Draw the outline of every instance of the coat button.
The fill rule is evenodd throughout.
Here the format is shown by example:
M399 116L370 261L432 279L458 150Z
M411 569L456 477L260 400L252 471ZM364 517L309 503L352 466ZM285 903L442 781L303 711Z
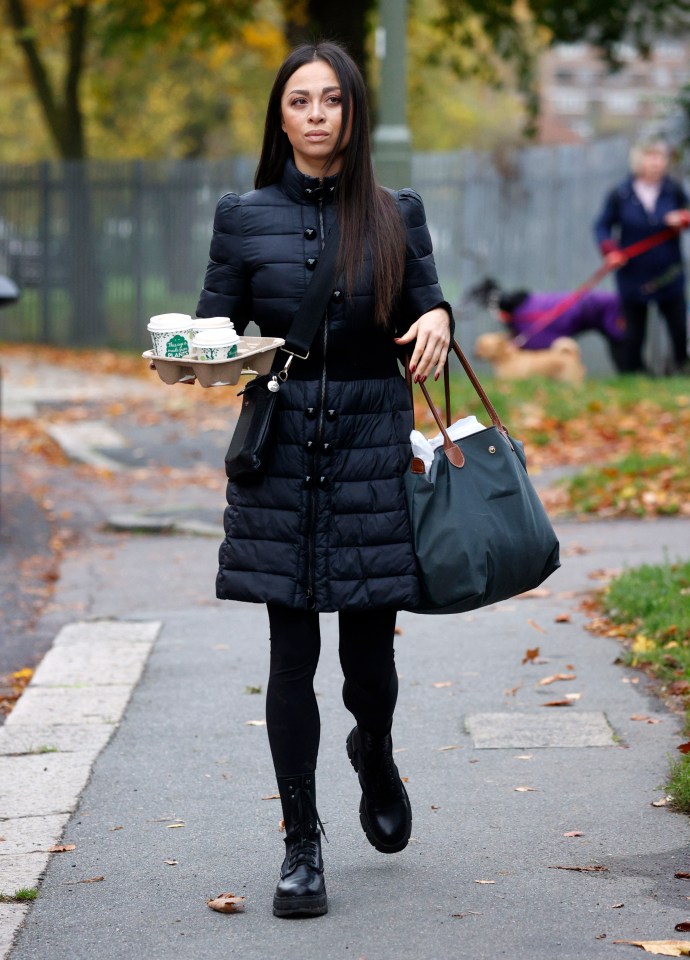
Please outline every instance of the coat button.
M311 257L306 260L305 265L310 271L314 271L318 262L318 258Z
M332 294L332 298L333 302L338 303L342 302L343 298L343 292L337 288Z
M314 192L312 188L305 188L304 193L304 197L307 199L311 199L312 196Z
M328 409L325 415L327 420L331 422L336 420L338 415L337 411L334 409Z
M333 450L333 446L334 446L332 442L323 442L321 446L322 453L327 455L331 454Z
M325 476L320 476L318 479L318 486L323 490L329 490L331 487L331 482L329 478Z
M317 413L315 407L308 407L305 411L305 416L310 420L315 420Z
M307 440L304 445L306 450L309 452L313 451L315 446L315 442L312 440Z
M314 484L314 478L310 475L306 475L303 480L303 488L307 489L311 488Z
M315 228L310 227L310 228L305 229L304 234L304 238L310 241L316 239L317 235L317 232Z

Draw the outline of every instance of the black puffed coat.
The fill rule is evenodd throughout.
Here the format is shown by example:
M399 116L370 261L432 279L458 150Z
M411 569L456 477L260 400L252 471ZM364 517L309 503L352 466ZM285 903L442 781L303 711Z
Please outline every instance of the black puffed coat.
M421 197L407 188L396 195L407 233L407 260L402 298L387 330L375 325L371 261L366 261L350 297L338 281L307 360L295 359L279 395L277 441L263 477L255 486L228 484L224 542L219 551L218 598L273 603L288 607L326 611L369 608L415 608L419 591L402 478L410 460L411 403L393 340L424 313L445 303L438 282ZM241 195L229 193L218 202L207 271L196 314L201 317L230 316L240 335L253 319L263 335L284 338L310 279L324 239L337 216L334 177L320 181L301 174L289 160L280 183Z

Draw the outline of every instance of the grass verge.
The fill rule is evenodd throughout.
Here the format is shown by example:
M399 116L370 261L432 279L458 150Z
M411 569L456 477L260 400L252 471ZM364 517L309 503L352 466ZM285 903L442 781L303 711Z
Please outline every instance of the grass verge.
M630 666L640 668L657 681L659 694L673 707L684 711L686 735L690 734L690 562L666 562L659 565L646 565L625 571L610 583L600 596L600 605L606 617L598 624L599 631L620 638L625 646L624 661ZM690 752L690 745L682 744L679 758L671 762L666 790L673 798L673 807L690 813Z

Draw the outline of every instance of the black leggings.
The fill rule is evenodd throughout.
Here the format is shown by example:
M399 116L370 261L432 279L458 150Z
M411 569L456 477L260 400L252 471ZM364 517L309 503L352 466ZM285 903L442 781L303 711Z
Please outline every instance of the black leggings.
M624 342L625 354L621 372L642 372L647 371L642 356L646 332L648 308L648 302L623 301L623 307L626 323L626 330ZM666 323L673 349L673 360L676 367L682 367L687 357L687 309L685 297L683 293L671 298L658 301L657 306Z
M272 644L266 706L267 730L276 776L292 776L315 772L320 734L320 717L313 686L313 680L320 654L320 627L317 613L267 604ZM339 612L339 657L344 676L343 701L360 726L374 734L383 735L390 731L398 692L398 681L394 658L395 609Z

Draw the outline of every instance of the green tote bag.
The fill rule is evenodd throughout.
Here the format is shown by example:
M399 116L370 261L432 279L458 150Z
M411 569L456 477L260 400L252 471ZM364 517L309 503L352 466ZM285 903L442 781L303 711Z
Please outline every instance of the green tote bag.
M544 508L528 476L522 444L510 436L456 341L452 346L491 419L492 426L453 443L424 384L419 385L444 437L443 446L437 448L428 475L420 458L413 457L404 481L422 596L414 612L432 614L463 612L501 601L538 586L560 566L558 540ZM446 362L446 426L450 423L449 369Z

